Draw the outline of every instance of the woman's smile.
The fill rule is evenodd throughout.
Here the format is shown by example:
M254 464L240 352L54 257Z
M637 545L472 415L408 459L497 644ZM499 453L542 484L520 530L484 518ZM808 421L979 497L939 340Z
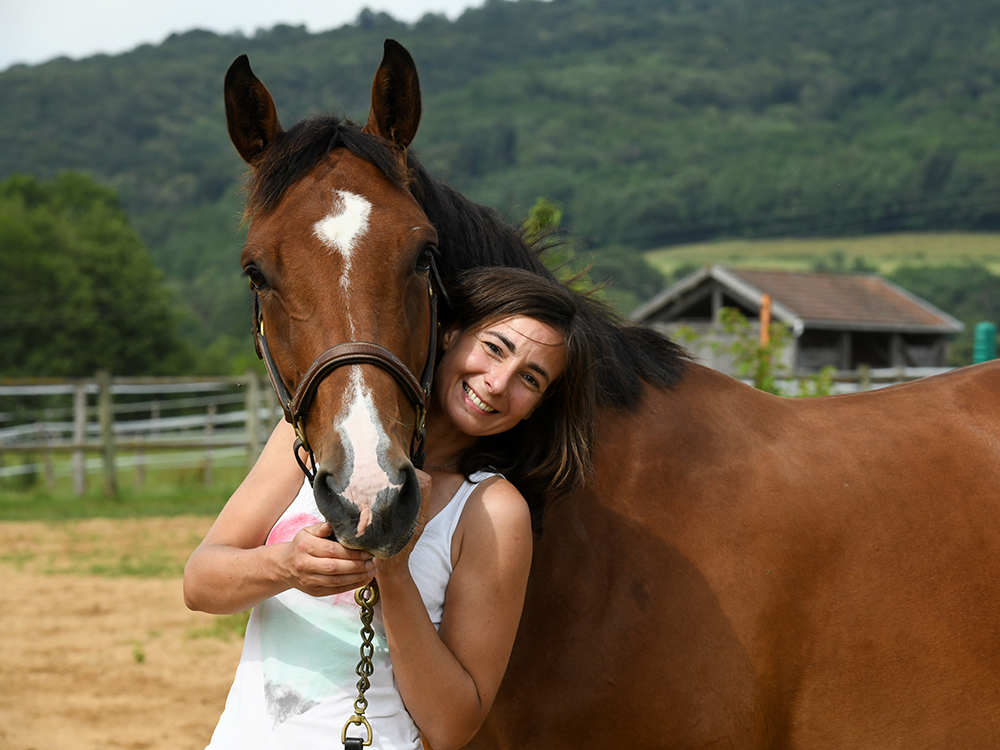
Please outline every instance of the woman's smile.
M463 382L463 387L466 395L469 399L477 408L486 413L497 413L497 410L493 408L483 401L474 390L470 387L468 383Z

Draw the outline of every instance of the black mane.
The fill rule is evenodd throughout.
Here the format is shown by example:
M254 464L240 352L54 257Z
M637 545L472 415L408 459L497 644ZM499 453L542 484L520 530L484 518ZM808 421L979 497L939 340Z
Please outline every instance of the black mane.
M253 172L248 176L246 212L248 218L258 214L265 214L275 207L289 187L303 177L314 166L338 147L343 147L377 167L387 178L400 185L406 185L406 177L401 167L399 154L389 142L363 132L355 123L330 115L317 115L297 124L287 131L280 133L252 164Z
M448 278L463 270L485 266L517 267L550 277L554 274L538 258L539 249L528 243L519 229L505 222L494 209L474 203L444 183L428 174L411 154L407 160L411 176L410 190L438 232L441 270L446 286ZM668 387L679 381L690 358L684 349L652 328L634 325L597 300L593 300L584 309L594 318L600 338L599 377L602 405L629 408L636 406L641 398L643 380L660 387Z
M333 116L315 116L280 134L255 163L248 184L247 216L273 210L286 190L332 150L340 146L375 165L394 183L407 186L438 232L440 256L439 268L446 287L450 278L466 269L485 266L517 267L552 278L552 274L538 258L539 249L529 244L520 230L509 224L493 209L472 202L441 181L431 176L410 152L407 162L408 175L402 175L397 151L391 143L363 132L357 125ZM642 396L642 381L668 388L681 378L689 358L682 348L651 328L634 325L597 300L591 300L585 311L594 317L599 334L601 402L608 406L629 408L637 405Z

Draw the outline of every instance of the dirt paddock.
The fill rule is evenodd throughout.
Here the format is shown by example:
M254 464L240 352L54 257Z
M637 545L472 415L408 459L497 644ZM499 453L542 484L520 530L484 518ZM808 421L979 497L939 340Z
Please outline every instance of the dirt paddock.
M203 750L224 704L242 645L242 638L234 632L233 620L188 611L182 602L181 573L185 559L212 523L206 518L95 520L55 524L0 522L0 706L0 747L4 750L92 750L114 748L133 750Z

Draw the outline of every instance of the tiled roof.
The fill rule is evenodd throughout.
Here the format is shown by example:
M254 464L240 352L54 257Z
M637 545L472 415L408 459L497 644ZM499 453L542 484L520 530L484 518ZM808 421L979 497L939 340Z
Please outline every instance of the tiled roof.
M954 330L957 322L931 305L880 277L872 275L846 275L776 271L764 271L727 268L727 271L767 294L795 313L804 323L817 322L856 323L868 326L884 324L888 327L925 327Z

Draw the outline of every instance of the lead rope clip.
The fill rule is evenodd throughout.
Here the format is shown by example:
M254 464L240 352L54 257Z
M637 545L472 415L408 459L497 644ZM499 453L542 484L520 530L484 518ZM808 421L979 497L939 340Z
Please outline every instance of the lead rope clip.
M380 598L377 584L374 580L367 585L356 590L354 599L361 609L360 616L362 624L361 631L362 643L360 649L360 659L356 669L359 680L357 684L358 696L354 703L355 712L345 723L342 733L342 740L345 750L360 750L371 745L373 740L373 732L370 724L364 715L368 704L364 694L370 686L369 679L374 671L373 657L374 653L374 631L371 626L374 616L374 607ZM352 725L364 727L367 732L367 739L360 737L348 737L347 732Z

